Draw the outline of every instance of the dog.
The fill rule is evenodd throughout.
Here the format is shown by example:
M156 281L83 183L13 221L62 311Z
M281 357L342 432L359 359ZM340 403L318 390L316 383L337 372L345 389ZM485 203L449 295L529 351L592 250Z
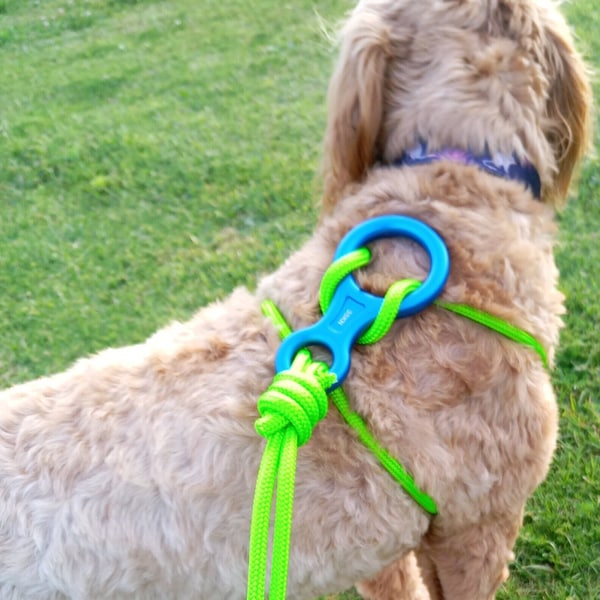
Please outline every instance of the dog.
M252 498L264 441L256 432L257 400L271 382L280 341L275 326L260 312L263 299L273 300L295 330L319 320L318 287L340 240L351 228L377 215L406 215L423 221L442 235L450 253L450 275L440 298L484 310L533 334L553 360L564 310L553 254L555 208L564 202L576 167L588 147L591 95L585 68L562 17L550 0L361 0L342 29L340 57L329 90L322 211L312 238L274 273L259 281L255 294L239 288L227 299L202 308L189 322L171 324L137 346L108 350L78 362L65 372L8 389L0 395L0 599L240 599L245 597ZM548 371L533 350L436 305L397 322L379 343L354 349L351 369L344 386L353 410L361 415L375 437L413 476L418 486L436 500L438 514L433 517L416 504L380 465L332 407L298 455L287 597L307 600L346 589L356 582L366 598L489 600L504 580L527 498L546 476L557 438L557 411ZM394 238L373 243L371 263L355 275L360 287L381 296L397 278L426 278L429 266L425 251L408 239ZM517 178L498 176L499 162L517 166Z

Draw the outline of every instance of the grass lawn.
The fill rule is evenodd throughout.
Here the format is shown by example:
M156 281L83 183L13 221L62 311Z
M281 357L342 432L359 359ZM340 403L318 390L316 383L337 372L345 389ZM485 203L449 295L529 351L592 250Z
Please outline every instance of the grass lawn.
M225 0L0 0L0 311L0 384L4 386L60 370L78 357L108 346L139 342L169 320L187 318L198 307L242 284L252 287L259 273L272 270L309 235L315 223L320 146L324 123L324 97L335 52L327 36L351 2L344 0L253 1ZM562 433L551 475L529 503L511 579L499 595L499 599L600 600L600 178L597 162L588 162L583 171L579 195L562 215L558 257L569 313L554 378L560 404ZM600 0L579 0L565 6L591 64L600 65ZM357 598L351 590L337 600Z

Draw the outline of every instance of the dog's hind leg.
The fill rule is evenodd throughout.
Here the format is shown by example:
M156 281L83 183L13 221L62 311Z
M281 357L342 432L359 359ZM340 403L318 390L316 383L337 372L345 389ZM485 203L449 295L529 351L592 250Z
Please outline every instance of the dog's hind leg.
M362 582L356 586L358 591L365 600L435 600L428 592L421 575L415 554L410 552L387 567L374 578L370 580Z
M510 518L505 516L494 518L490 514L484 522L471 525L449 534L440 527L434 525L424 540L422 551L430 560L435 569L432 573L439 583L440 597L444 600L494 600L498 589L508 577L508 563L514 556L512 551L521 523L521 515Z
M429 600L443 600L443 597L440 583L435 565L426 552L421 547L415 551L420 572L423 583L429 594Z

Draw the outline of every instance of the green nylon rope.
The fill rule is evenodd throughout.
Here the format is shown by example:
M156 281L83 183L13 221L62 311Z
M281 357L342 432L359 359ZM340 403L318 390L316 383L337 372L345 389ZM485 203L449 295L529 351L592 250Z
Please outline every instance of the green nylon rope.
M550 366L545 349L537 339L527 332L493 315L467 305L436 300L434 304L440 307L465 317L499 333L512 340L529 347L537 352L546 368ZM326 312L337 287L345 277L355 270L367 265L371 256L370 251L366 248L361 248L346 255L341 259L332 263L323 277L320 292L321 311ZM388 295L397 286L396 290L401 290L403 285L411 285L410 292L422 285L417 279L404 279L393 284L384 298L382 309L371 327L358 339L358 343L367 344L379 340L389 330L382 326L391 319L390 327L397 315L392 312L393 304L388 299Z
M264 600L267 596L267 561L273 496L276 492L269 600L285 600L286 592L293 509L297 448L309 440L315 425L326 416L328 405L327 391L337 380L325 363L313 360L309 350L303 349L296 355L290 369L277 374L268 390L259 398L258 408L260 416L255 425L257 432L267 439L258 474L253 504L249 554L247 600ZM330 395L332 401L348 425L355 430L360 440L378 459L384 467L422 508L431 514L437 514L437 508L433 499L419 489L400 463L378 444L359 415L351 410L348 400L342 388L338 386ZM492 315L466 305L435 301L436 305L473 320L535 350L547 368L548 360L543 346L530 334ZM386 334L396 318L402 300L422 283L416 280L406 279L394 283L384 297L381 310L373 323L359 338L359 343L368 344L376 342ZM325 273L320 290L321 311L326 312L339 283L353 271L368 264L372 255L367 248L361 248L334 262ZM268 301L263 304L263 313L270 318L283 339L293 331L275 305Z
M357 434L360 440L378 459L384 467L419 505L430 514L437 514L437 509L435 503L431 497L419 490L413 479L396 459L389 454L376 440L359 414L351 410L349 402L343 388L339 387L330 393L330 398L346 422ZM262 305L263 313L270 318L283 339L292 333L292 330L279 310L272 301L265 301ZM310 352L305 349L299 352L310 358ZM408 285L404 294L405 297L413 286ZM318 364L327 367L324 363ZM394 313L397 314L397 306ZM412 280L407 281L412 284Z
M383 299L383 303L379 313L373 323L358 339L358 343L365 345L375 343L385 336L396 319L398 310L402 301L407 294L418 288L422 284L418 280L410 279L403 279L392 284ZM363 247L349 253L332 263L323 276L320 289L320 305L323 315L327 312L338 286L345 277L355 270L365 266L370 262L371 254L368 248Z
M335 377L324 363L313 361L308 350L302 350L296 356L290 369L277 374L268 390L259 398L258 409L261 416L256 422L255 426L258 433L267 439L257 478L253 506L250 539L247 600L264 600L266 596L266 576L272 501L276 487L276 491L270 595L271 600L285 600L286 590L294 495L297 449L309 439L316 423L326 416L328 406L327 389L335 383ZM275 321L285 330L289 330L287 324L282 319Z
M253 506L250 539L247 600L265 600L267 589L267 562L272 502L275 493L275 508L271 569L270 600L285 600L293 508L297 449L310 439L313 428L326 415L328 406L327 390L337 381L325 363L313 360L309 350L303 349L294 358L291 368L276 375L271 385L258 401L259 418L255 425L257 432L267 439L257 478ZM378 444L359 415L351 410L344 392L339 387L330 394L332 401L348 424L355 430L363 444L372 451L382 464L412 497L429 513L436 514L437 510L433 499L419 490L412 478L394 458ZM380 312L374 323L360 339L365 343L374 343L388 331L395 319L401 302L420 283L412 280L404 280L392 286L386 295ZM273 302L264 302L262 311L273 321L282 339L290 334L291 329ZM328 281L333 281L348 270L349 261L342 259L341 266L336 260L337 268L325 275L324 297L327 305ZM371 259L368 251L355 257L363 264Z
M490 314L467 305L451 303L437 300L433 303L440 307L465 317L499 333L506 337L523 345L528 346L537 352L540 357L545 368L549 369L549 363L546 351L540 342L533 336L527 332L501 319Z
M393 456L388 453L376 440L359 414L351 410L348 399L343 389L340 387L333 390L330 396L334 404L346 422L358 435L359 439L376 457L388 472L414 500L418 504L427 512L432 515L437 514L437 507L434 500L428 495L419 489L412 477Z

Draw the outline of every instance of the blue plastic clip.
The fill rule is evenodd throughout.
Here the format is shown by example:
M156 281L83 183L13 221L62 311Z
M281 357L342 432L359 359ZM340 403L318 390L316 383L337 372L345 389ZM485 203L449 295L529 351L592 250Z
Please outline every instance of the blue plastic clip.
M331 372L338 378L329 391L339 386L346 377L350 368L351 349L357 338L374 322L383 302L383 298L362 290L351 275L347 275L336 290L328 310L318 322L309 327L295 332L284 340L276 356L276 372L289 369L298 351L309 346L322 346L332 354ZM376 239L387 237L407 237L420 244L428 253L430 260L430 272L421 286L406 296L398 312L398 318L413 315L430 305L442 291L449 273L449 258L447 249L441 237L429 226L413 218L402 216L381 216L362 223L347 234L340 243L334 256L336 260Z

